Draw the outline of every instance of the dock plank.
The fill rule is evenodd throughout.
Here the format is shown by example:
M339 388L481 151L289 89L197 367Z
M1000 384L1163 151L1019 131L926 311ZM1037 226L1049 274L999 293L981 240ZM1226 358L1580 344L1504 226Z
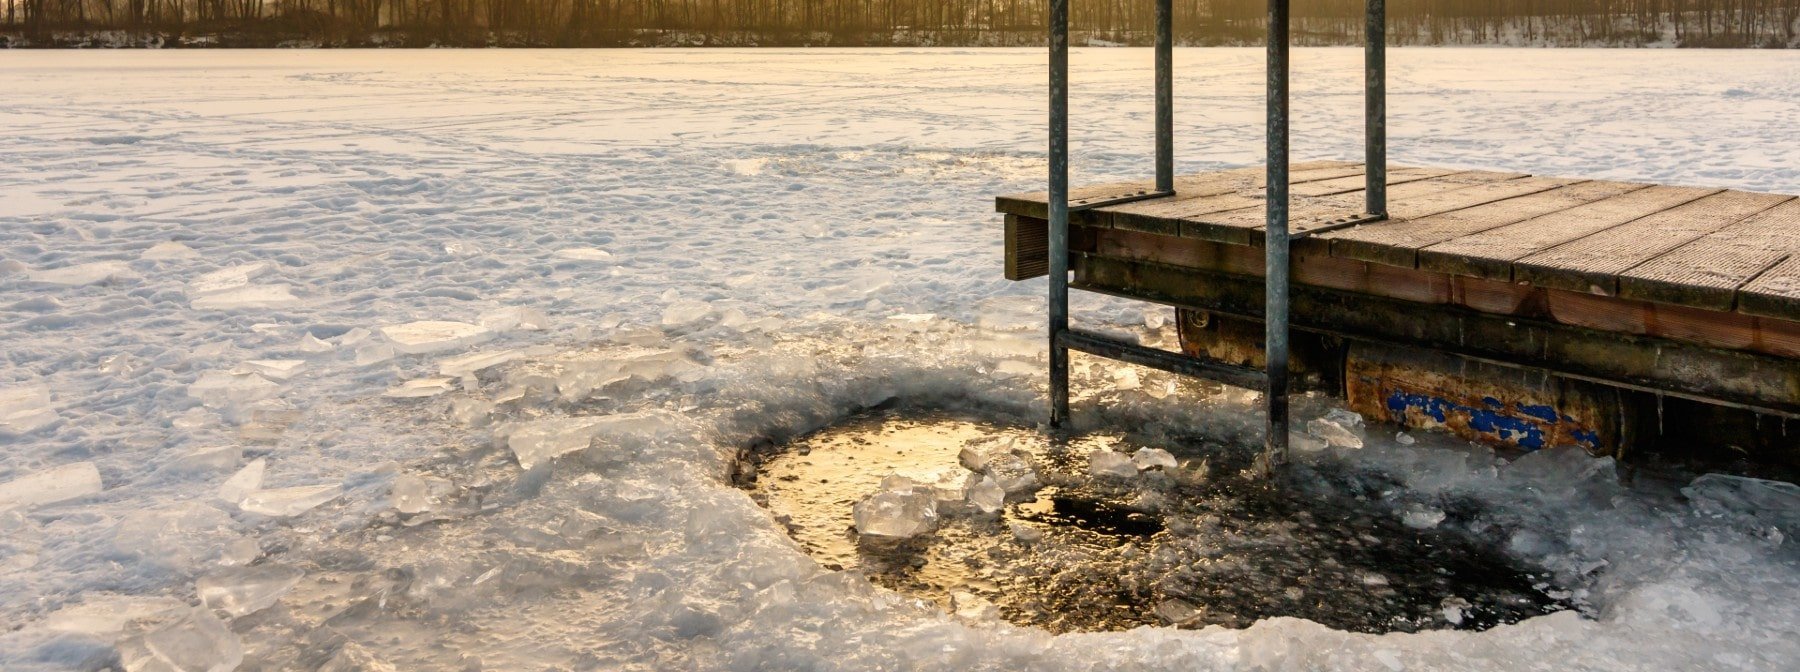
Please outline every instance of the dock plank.
M1778 205L1793 197L1735 191L1725 191L1621 225L1609 228L1518 260L1514 266L1514 280L1539 286L1607 295L1618 295L1618 275L1637 265L1702 236Z
M1722 191L1718 189L1656 185L1569 209L1484 231L1443 241L1420 249L1417 254L1417 267L1421 269L1494 280L1512 281L1514 261L1585 236L1667 210Z
M1619 296L1627 298L1727 311L1734 308L1738 288L1800 249L1800 201L1791 200L1773 208L1715 231L1640 264L1619 275Z
M1364 190L1366 186L1365 174L1297 183L1291 187L1291 194L1298 196L1319 197ZM1451 169L1405 167L1390 167L1385 180L1389 186L1440 177L1463 171Z
M1800 255L1793 255L1778 263L1738 289L1736 298L1738 311L1750 315L1800 321Z
M1176 196L1161 201L1180 200L1262 186L1266 170L1261 165L1242 168L1180 176L1175 178ZM1096 200L1149 192L1154 189L1154 180L1134 180L1070 188L1070 201L1072 205L1089 200ZM1048 191L1037 191L996 196L996 211L1039 219L1048 219ZM1340 161L1307 161L1294 163L1292 177L1296 179L1322 179L1363 174L1362 164Z
M1332 256L1410 268L1417 267L1417 250L1429 245L1572 208L1644 188L1651 185L1589 180L1520 196L1413 219L1392 219L1328 233L1320 237L1330 240Z
M1213 213L1256 205L1264 201L1266 174L1262 168L1255 168L1256 173L1248 178L1235 175L1230 179L1184 186L1178 183L1176 196L1111 206L1094 211L1098 225L1165 235L1178 235L1182 222ZM1351 179L1361 182L1363 173L1361 166L1346 167L1330 165L1321 166L1304 165L1290 174L1290 187L1322 180Z
M1395 219L1411 219L1555 188L1579 180L1529 177L1514 173L1457 174L1396 185L1389 192L1390 216ZM1184 225L1181 236L1243 244L1261 244L1267 215L1260 206L1224 212ZM1291 202L1289 219L1291 232L1303 232L1311 228L1326 225L1339 218L1359 214L1363 208L1363 194L1359 191L1320 198L1296 198ZM1309 245L1329 245L1319 240L1310 240Z

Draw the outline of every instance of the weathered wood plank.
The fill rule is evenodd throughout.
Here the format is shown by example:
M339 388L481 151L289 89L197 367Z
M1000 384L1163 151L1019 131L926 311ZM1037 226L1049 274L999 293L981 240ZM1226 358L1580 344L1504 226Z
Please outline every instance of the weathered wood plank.
M1800 321L1800 255L1795 255L1775 265L1738 289L1737 298L1738 311L1751 315L1765 316Z
M1048 221L1008 214L1004 216L1004 277L1009 280L1019 281L1048 275Z
M1267 171L1255 167L1255 174L1246 176L1241 170L1221 175L1222 179L1205 181L1187 185L1177 184L1177 193L1174 197L1141 201L1094 210L1096 225L1170 235L1178 235L1181 223L1206 214L1255 205L1263 202ZM1290 186L1335 179L1362 179L1363 170L1360 165L1344 166L1303 164L1290 174Z
M1658 185L1497 228L1440 242L1420 249L1417 254L1417 266L1422 269L1503 281L1512 281L1514 261L1585 236L1679 206L1723 190L1718 189L1664 186Z
M1519 260L1514 264L1514 280L1539 286L1609 295L1617 295L1618 274L1706 234L1776 206L1793 197L1744 192L1726 191L1581 238Z
M1472 188L1487 188L1494 184L1532 179L1515 173L1493 173L1481 171L1467 171L1439 177L1406 182L1392 186L1389 191L1390 211L1397 211L1396 217L1405 217L1406 213L1424 208L1426 214L1435 213L1430 204L1439 202L1440 194ZM1183 220L1180 235L1184 237L1238 244L1261 244L1266 215L1266 206L1260 197L1247 206L1189 218ZM1322 197L1295 197L1290 202L1290 231L1297 232L1360 213L1364 204L1361 190ZM1529 190L1549 188L1543 185ZM1297 246L1296 251L1310 249ZM1311 248L1323 252L1322 248Z
M1622 297L1727 311L1734 307L1738 288L1800 249L1800 201L1789 201L1776 207L1715 231L1640 264L1619 275L1619 292Z
M1294 196L1319 197L1365 190L1366 178L1360 174L1353 176L1311 181L1293 184L1290 191ZM1390 167L1385 180L1389 186L1440 177L1463 171L1452 169L1405 167Z
M1189 175L1177 176L1175 183L1177 194L1175 200L1222 193L1214 184L1230 184L1228 191L1260 187L1265 173L1265 167L1253 166L1236 169ZM1013 214L1048 220L1048 191L1037 191L996 196L996 211ZM1077 187L1070 189L1070 203L1144 193L1155 188L1152 180L1138 180ZM1295 163L1292 169L1294 178L1325 179L1347 175L1361 175L1361 164L1341 161L1308 161Z
M1650 185L1600 181L1575 183L1552 189L1414 219L1392 219L1327 233L1320 237L1331 241L1331 252L1333 256L1411 268L1417 266L1417 250L1444 241L1571 208L1644 188Z

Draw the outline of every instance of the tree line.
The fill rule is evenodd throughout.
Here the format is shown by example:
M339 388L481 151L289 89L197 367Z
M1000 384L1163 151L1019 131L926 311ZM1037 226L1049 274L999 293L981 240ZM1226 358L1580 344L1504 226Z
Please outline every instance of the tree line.
M282 44L329 46L673 46L1042 45L1047 0L1 0L0 38L14 45L63 46L86 44L121 46L274 46ZM1390 42L1397 44L1493 44L1569 46L1795 47L1800 29L1800 0L1388 0ZM1172 0L1177 41L1189 45L1249 45L1261 42L1266 0ZM1070 0L1075 44L1149 44L1153 29L1153 0ZM1293 0L1294 42L1305 45L1359 44L1364 0Z

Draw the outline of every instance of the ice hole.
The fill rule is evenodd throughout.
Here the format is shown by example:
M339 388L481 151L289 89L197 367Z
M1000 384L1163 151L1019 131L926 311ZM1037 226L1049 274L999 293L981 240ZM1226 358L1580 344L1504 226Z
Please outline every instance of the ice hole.
M1141 626L1240 627L1277 615L1304 618L1343 630L1376 633L1445 629L1478 630L1575 607L1549 573L1507 553L1505 532L1484 521L1479 505L1458 501L1433 514L1438 524L1419 526L1417 504L1399 502L1394 478L1343 461L1319 460L1290 466L1273 485L1250 475L1251 451L1198 439L1159 440L1116 434L1079 434L1052 438L1030 426L937 410L891 409L865 412L786 443L762 442L744 452L735 479L826 569L860 571L876 584L935 602L961 619L957 595L994 604L1004 620L1057 632L1123 630ZM1035 484L1007 492L1003 510L973 505L975 483L991 477L996 464L1017 463L1004 455L1021 457L1036 474ZM929 526L870 518L875 515L914 515L920 507L878 506L901 494L928 491L934 484L935 508ZM1090 470L1096 451L1113 451L1126 459L1105 461L1118 469L1132 468L1131 455L1143 449L1167 450L1176 461L1139 459L1142 470L1130 479ZM923 533L895 539L894 529ZM884 534L858 534L858 524Z

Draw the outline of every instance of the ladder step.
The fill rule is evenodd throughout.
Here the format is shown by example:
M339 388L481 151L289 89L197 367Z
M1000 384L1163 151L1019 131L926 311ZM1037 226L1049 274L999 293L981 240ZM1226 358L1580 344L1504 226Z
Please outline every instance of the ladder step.
M1057 333L1058 344L1069 349L1186 376L1209 380L1247 389L1263 389L1267 376L1263 370L1179 354L1129 343L1090 332L1068 329Z

